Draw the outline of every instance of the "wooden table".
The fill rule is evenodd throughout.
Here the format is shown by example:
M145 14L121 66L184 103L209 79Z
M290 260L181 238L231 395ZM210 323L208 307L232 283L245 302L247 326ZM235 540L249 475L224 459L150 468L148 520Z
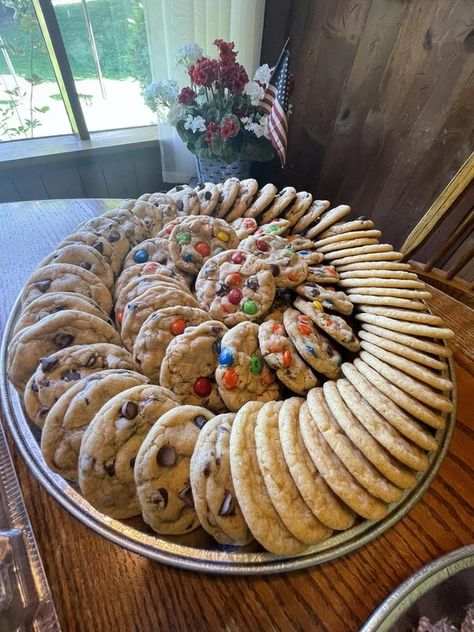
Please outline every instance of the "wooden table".
M196 574L160 565L130 553L100 537L77 521L52 499L35 480L13 446L13 457L63 630L87 632L149 631L239 631L256 630L356 632L377 605L404 579L434 558L474 541L474 490L473 479L474 429L471 400L474 380L465 368L458 367L458 420L449 453L432 485L421 501L406 517L382 536L360 550L334 562L295 573L262 577L231 577ZM81 221L114 205L110 200L28 202L0 205L0 297L0 319L3 323L24 281L40 260ZM436 309L443 311L438 297ZM459 327L458 336L462 340L463 329Z

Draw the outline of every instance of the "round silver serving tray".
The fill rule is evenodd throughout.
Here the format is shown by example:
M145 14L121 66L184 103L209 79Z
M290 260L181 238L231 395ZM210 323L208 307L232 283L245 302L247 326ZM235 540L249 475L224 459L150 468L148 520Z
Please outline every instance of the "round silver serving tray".
M6 370L7 349L20 309L20 303L18 298L5 328L1 350L0 367L1 397L8 427L20 452L33 474L55 499L74 516L97 533L117 544L153 560L189 570L240 575L277 573L300 569L329 561L356 550L380 535L398 521L418 502L433 480L448 449L455 422L456 389L453 390L454 411L446 417L446 427L437 432L438 449L429 455L429 465L426 471L420 474L417 487L407 491L399 502L393 505L385 518L377 522L365 520L350 529L332 536L325 541L308 549L304 554L294 557L282 557L265 552L255 544L243 548L219 546L202 528L184 536L163 538L154 533L139 519L120 521L111 518L94 509L80 494L75 486L50 470L43 459L39 445L40 430L29 421L24 410L22 400L8 380ZM455 383L454 363L449 359L448 368L449 378Z
M474 602L474 545L470 545L454 551L430 563L403 582L374 612L359 632L405 632L416 628L420 618L426 616L434 624L445 617L459 625L459 617L463 616L465 608Z

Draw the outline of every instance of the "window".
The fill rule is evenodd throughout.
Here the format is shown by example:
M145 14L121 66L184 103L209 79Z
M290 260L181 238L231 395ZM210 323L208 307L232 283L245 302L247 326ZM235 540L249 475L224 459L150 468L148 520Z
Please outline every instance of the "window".
M31 0L0 0L0 141L4 141L71 133L71 128L52 66Z
M240 61L251 71L258 66L263 26L264 0L0 0L0 142L5 141L75 133L83 139L88 139L91 132L156 124L156 116L144 103L143 90L152 80L181 78L176 63L175 51L182 45L196 42L207 52L213 52L212 41L217 38L235 41ZM183 159L173 151L180 142L173 130L161 130L162 146L171 147L163 161L169 164L170 175L183 178L181 171L174 173Z
M52 0L87 126L90 132L120 128L147 125L157 122L155 116L145 104L142 95L143 88L151 82L150 58L148 48L143 4L138 0Z

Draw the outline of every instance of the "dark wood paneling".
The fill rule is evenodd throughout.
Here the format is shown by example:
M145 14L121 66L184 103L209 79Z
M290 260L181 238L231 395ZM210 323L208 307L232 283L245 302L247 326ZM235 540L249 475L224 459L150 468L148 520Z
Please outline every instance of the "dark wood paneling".
M261 61L274 61L286 38L290 35L291 66L296 82L289 128L289 151L284 180L300 189L308 190L335 203L346 202L359 214L372 215L388 241L399 247L412 228L472 150L474 110L474 51L470 44L474 27L474 5L471 0L432 0L428 2L411 0L267 0Z
M100 197L125 198L131 197L135 198L145 192L153 192L163 189L159 146L157 142L151 142L141 148L102 148L95 155L84 157L81 152L57 156L55 161L51 155L46 156L44 160L35 159L35 166L16 166L0 172L0 202L65 198Z

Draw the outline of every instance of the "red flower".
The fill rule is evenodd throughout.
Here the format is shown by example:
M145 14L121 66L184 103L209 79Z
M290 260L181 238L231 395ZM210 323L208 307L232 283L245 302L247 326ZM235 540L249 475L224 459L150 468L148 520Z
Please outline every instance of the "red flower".
M226 42L221 39L217 39L212 43L219 48L219 52L220 60L225 63L234 62L236 58L237 54L233 49L235 45L234 42Z
M234 137L238 134L240 130L240 126L239 122L235 116L231 115L227 115L223 118L220 130L220 135L223 140L229 139Z
M213 121L212 121L208 123L205 134L204 133L204 138L207 144L210 145L212 141L213 137L213 135L219 132L219 127L217 123Z
M229 64L220 64L220 79L224 87L228 88L230 92L234 94L242 92L249 79L244 67L237 63L233 63Z
M196 94L192 88L188 87L184 87L178 96L178 102L184 105L191 105L195 100L197 95Z
M200 58L188 71L189 76L194 84L208 87L218 78L219 64L217 60L206 58Z

